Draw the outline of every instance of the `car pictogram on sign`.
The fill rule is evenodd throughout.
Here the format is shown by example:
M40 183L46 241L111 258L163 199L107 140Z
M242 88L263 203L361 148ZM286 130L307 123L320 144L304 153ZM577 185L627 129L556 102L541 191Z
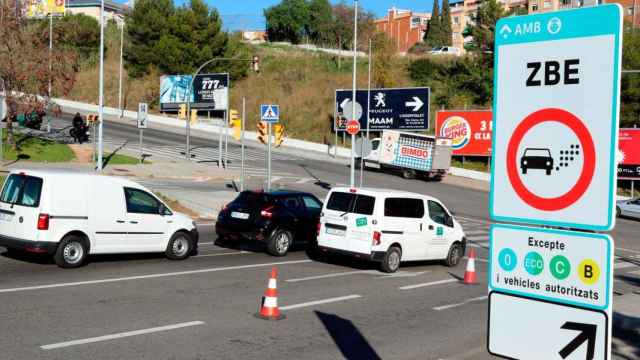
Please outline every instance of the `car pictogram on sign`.
M549 149L545 148L526 148L524 154L521 159L520 164L521 169L523 174L527 174L528 169L536 169L545 170L546 175L551 175L551 171L553 170L554 162Z

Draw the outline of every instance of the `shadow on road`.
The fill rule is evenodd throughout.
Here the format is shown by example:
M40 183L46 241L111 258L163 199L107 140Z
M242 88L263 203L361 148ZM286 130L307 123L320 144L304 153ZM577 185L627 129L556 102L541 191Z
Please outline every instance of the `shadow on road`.
M637 340L640 339L640 317L629 316L620 313L614 312L613 319L612 333L613 333L612 352L614 358L631 360L640 359L640 342Z
M307 168L307 166L303 164L298 165L311 177L315 180L314 185L318 186L326 190L330 190L331 188L331 184L323 181L319 178Z
M325 327L345 359L350 360L379 360L381 358L358 329L351 321L332 314L315 311L316 314Z

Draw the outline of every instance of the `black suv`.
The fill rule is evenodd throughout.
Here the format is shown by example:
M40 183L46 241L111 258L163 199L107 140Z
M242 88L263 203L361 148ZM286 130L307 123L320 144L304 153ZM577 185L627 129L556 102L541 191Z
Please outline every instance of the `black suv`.
M294 243L315 243L317 226L323 203L310 193L291 191L257 192L251 191L244 191L239 194L237 198L225 206L219 214L216 226L216 231L219 241L224 242L241 239L256 240L264 243L267 248L267 252L275 256L284 256Z

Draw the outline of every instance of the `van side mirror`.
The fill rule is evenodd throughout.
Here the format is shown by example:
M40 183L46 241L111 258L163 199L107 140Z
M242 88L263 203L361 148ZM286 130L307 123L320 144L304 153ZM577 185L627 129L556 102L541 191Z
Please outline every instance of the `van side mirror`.
M159 211L159 215L164 216L172 215L172 213L164 204L160 204Z

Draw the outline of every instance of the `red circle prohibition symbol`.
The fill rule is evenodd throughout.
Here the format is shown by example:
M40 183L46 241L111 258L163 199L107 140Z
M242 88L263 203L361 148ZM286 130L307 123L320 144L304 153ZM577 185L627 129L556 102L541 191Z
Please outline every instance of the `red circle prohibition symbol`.
M596 160L595 147L592 137L589 131L579 118L567 111L555 108L545 108L528 115L517 127L513 133L507 148L507 173L514 190L523 201L532 207L544 211L556 211L564 209L572 205L582 197L589 187L594 176ZM529 190L523 183L517 168L517 152L521 142L527 132L537 125L545 122L558 122L570 128L576 135L580 142L584 158L582 170L578 180L570 190L561 196L548 198L538 196Z

